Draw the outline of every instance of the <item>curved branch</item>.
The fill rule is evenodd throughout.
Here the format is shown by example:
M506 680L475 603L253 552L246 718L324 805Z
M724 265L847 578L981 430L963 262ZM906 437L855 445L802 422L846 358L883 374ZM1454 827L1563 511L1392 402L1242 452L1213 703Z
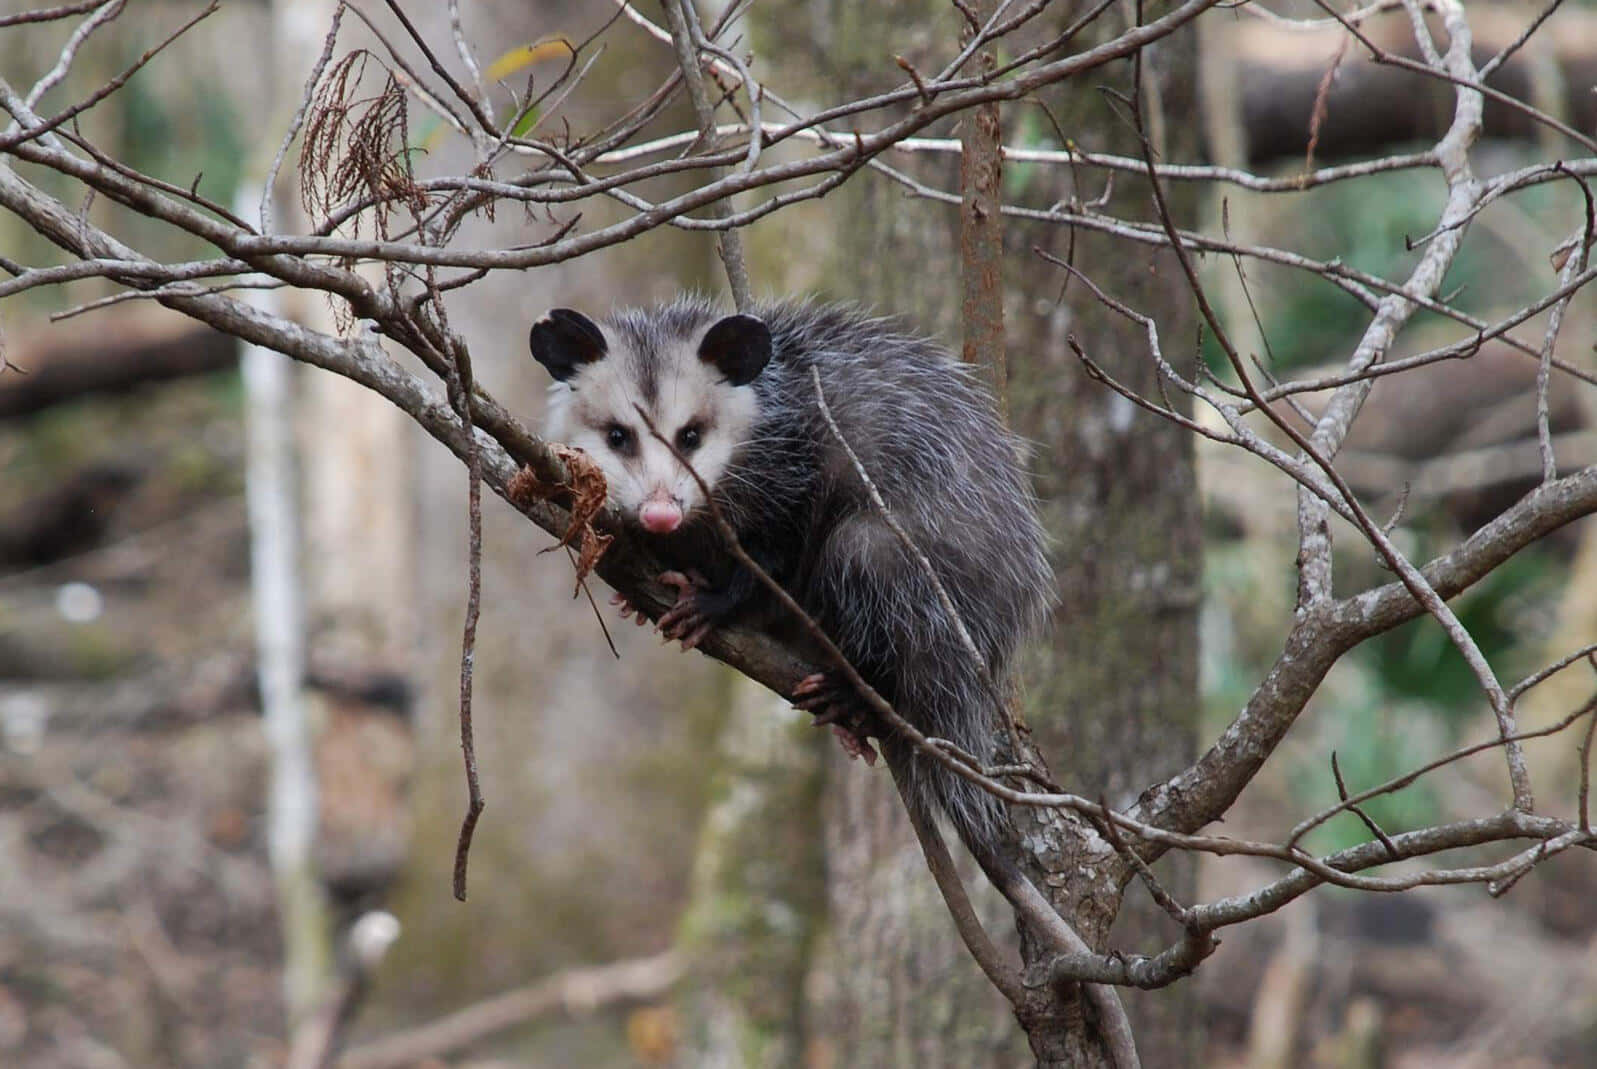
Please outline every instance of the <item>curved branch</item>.
M162 296L161 303L245 341L275 349L303 362L346 377L376 392L405 412L435 439L464 461L471 451L466 427L443 395L388 358L371 336L338 339L264 312L222 294ZM568 479L563 461L480 388L472 402L484 482L509 503L508 484L522 465L530 467L546 482L563 483ZM64 249L83 257L147 265L153 262L82 219L59 202L23 180L8 167L0 166L0 204ZM760 633L733 628L710 635L699 648L780 694L790 694L798 682L815 670L783 645ZM675 594L652 581L659 569L652 567L644 550L619 531L617 543L598 566L600 577L638 606L657 616L673 603ZM555 538L563 535L570 520L566 511L550 503L510 503ZM147 277L122 279L137 288L150 288L158 283Z
M1331 667L1346 652L1362 642L1421 615L1426 611L1400 581L1346 599L1300 612L1277 660L1240 714L1193 766L1145 792L1129 814L1152 825L1190 833L1219 818L1231 805L1280 742ZM1420 569L1432 588L1444 598L1451 598L1474 584L1522 549L1568 523L1597 512L1597 465L1537 488L1447 554Z

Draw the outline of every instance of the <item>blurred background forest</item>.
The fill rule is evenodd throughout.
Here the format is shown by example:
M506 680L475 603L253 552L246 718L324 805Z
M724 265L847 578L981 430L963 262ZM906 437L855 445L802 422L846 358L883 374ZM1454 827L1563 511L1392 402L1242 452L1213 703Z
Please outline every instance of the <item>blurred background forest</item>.
M725 988L746 983L779 1033L754 1061L833 1065L822 1023L861 996L835 968L821 871L857 865L846 845L774 825L758 849L723 831L748 777L784 785L775 807L801 815L872 774L843 762L783 704L705 658L680 655L599 605L619 659L549 538L494 500L485 505L484 600L476 658L477 737L488 807L476 840L470 901L450 896L450 868L464 794L455 716L466 563L466 486L458 461L402 420L373 422L319 371L300 371L309 703L318 723L319 873L340 919L389 910L401 931L362 995L348 1065L415 1064L426 1046L386 1054L379 1041L475 1005L480 1034L426 1065L706 1065ZM0 309L8 367L0 375L0 1066L269 1066L284 1057L283 949L266 849L267 744L260 723L245 486L245 407L235 344L149 302L121 302L52 322L50 316L114 292L96 280L7 299ZM1573 1066L1597 1063L1597 896L1590 858L1563 855L1495 902L1471 887L1385 898L1321 891L1231 935L1197 974L1203 1066ZM1348 478L1389 511L1392 486L1411 485L1402 535L1412 558L1427 558L1510 503L1536 479L1534 364L1491 349L1379 385L1344 457ZM1351 783L1379 783L1491 728L1468 668L1429 619L1368 644L1336 669L1276 760L1245 794L1226 831L1269 838L1279 821L1331 801L1330 752ZM262 45L275 32L269 4L231 3L82 119L83 130L127 164L230 203L281 137ZM1286 478L1237 453L1201 446L1203 739L1220 730L1266 668L1292 607L1295 497ZM832 196L772 215L746 233L757 290L868 300L958 344L953 259L860 282L880 248L948 230L953 213L866 175ZM529 421L541 410L544 376L525 354L527 325L557 304L594 310L722 286L709 237L662 228L626 245L542 272L493 274L450 306L482 381ZM1419 255L1406 244L1433 226L1443 191L1430 172L1414 171L1283 197L1230 193L1229 225L1254 239L1389 277ZM1589 520L1522 554L1455 604L1506 679L1597 637L1597 528ZM1546 258L1580 190L1553 184L1482 213L1448 282L1457 306L1482 316L1527 303L1557 274ZM1337 360L1368 319L1346 295L1266 265L1248 268L1256 322L1240 292L1226 302L1237 335L1281 372ZM816 0L749 23L750 48L824 85L902 80L882 55L850 52L855 5ZM467 4L469 34L486 57L554 35L585 39L615 13L608 1ZM1199 56L1238 92L1306 65L1311 90L1325 64L1253 22L1219 19ZM622 22L570 107L604 110L652 91L675 62L668 49ZM81 57L60 94L76 97L113 75L199 4L141 0ZM1427 781L1369 806L1386 828L1404 828L1479 808L1486 773ZM1592 395L1563 378L1551 398L1559 457L1572 466L1597 460ZM672 947L765 940L777 948L715 984L677 979ZM1597 11L1568 4L1562 76L1585 93L1597 64ZM99 198L82 209L170 261L204 254ZM0 70L27 85L55 60L39 36L0 31ZM1585 294L1572 305L1558 355L1592 370L1594 310ZM1204 897L1241 890L1274 870L1235 859L1199 865ZM1505 136L1475 151L1484 175L1546 157L1536 138ZM1005 141L1048 148L1061 136L1039 109L1008 112ZM32 263L51 262L41 239L0 215L0 251ZM1242 155L1258 170L1297 173L1302 146L1273 155L1260 135ZM902 18L891 49L912 57L947 26ZM530 222L506 209L466 224L505 246ZM452 151L446 131L418 122L411 140L441 167ZM1544 699L1546 721L1586 698L1586 676ZM1322 851L1366 836L1351 818L1315 832ZM1043 296L1011 302L1015 319L1058 317L1061 307ZM1460 330L1420 316L1409 352ZM1017 195L1056 176L1021 164L1005 175ZM1020 227L1008 244L1018 272L1038 270ZM1338 563L1358 583L1379 577L1367 555ZM843 216L865 222L845 241L823 222ZM1235 279L1229 260L1210 259L1218 291ZM1022 1064L1024 1049L998 1045L994 1064ZM694 125L682 103L660 131ZM1566 740L1532 755L1566 762ZM629 962L632 972L567 972ZM926 881L912 869L876 879Z

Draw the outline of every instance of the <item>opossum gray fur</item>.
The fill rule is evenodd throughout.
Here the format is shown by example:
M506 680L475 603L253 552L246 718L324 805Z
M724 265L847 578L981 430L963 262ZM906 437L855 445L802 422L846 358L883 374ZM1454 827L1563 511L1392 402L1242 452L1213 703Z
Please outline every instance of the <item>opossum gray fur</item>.
M745 549L809 612L871 685L924 733L949 740L984 762L990 759L997 704L924 571L884 521L819 409L810 370L816 368L833 418L894 516L932 565L996 680L1001 681L1017 646L1043 619L1055 589L1020 444L999 421L992 398L975 376L937 344L852 308L818 303L765 303L748 316L725 316L705 300L688 298L654 308L622 310L596 322L566 308L553 311L531 328L531 352L555 377L546 434L591 453L607 477L612 504L658 540L662 559L709 577L683 590L679 610L661 619L667 634L694 644L710 626L773 610L768 594L716 544L701 491L670 450L653 437L637 409L694 465ZM1006 826L1000 801L884 731L882 750L921 815L943 811L985 866ZM843 690L809 705L845 702ZM756 623L781 626L772 614Z

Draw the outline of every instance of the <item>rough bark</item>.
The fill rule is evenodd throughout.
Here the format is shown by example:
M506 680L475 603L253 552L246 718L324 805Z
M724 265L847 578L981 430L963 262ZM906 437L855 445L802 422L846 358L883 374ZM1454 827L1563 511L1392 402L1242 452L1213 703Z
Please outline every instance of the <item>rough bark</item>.
M826 866L819 836L823 740L810 727L806 716L789 710L760 685L727 673L729 713L721 737L711 803L700 835L689 899L676 946L681 955L696 964L679 1004L685 1026L680 1054L687 1063L705 1065L799 1066L810 1063L804 1008L804 977L825 916L824 889Z
M331 989L334 966L327 898L315 865L318 796L314 754L317 732L307 709L304 681L305 636L300 514L293 435L295 367L287 357L256 345L242 349L248 436L246 483L250 522L251 568L264 733L270 749L270 784L267 808L268 840L283 939L283 994L291 1032L298 1033Z
M1011 1064L1023 1058L1026 1044L1008 1005L984 977L959 940L928 871L887 770L847 761L830 745L825 814L829 930L811 974L812 1043L837 1065L957 1066ZM782 241L803 240L805 251L780 278L761 277L763 283L797 291L813 291L907 317L918 328L939 333L957 352L959 340L959 218L955 212L906 199L897 187L868 177L845 185L812 210L794 218ZM757 52L763 57L788 57L783 78L810 69L818 90L839 99L898 83L904 76L892 57L932 70L941 43L957 39L962 19L952 6L902 0L886 4L784 5L755 9ZM995 939L1014 940L1008 913L990 896L978 901ZM948 189L957 185L958 161L935 161L937 183Z
M1027 716L1057 780L1072 790L1122 806L1140 785L1161 780L1190 762L1197 747L1197 620L1201 569L1197 490L1191 435L1140 410L1088 380L1066 341L1071 335L1112 375L1150 396L1160 396L1153 366L1137 329L1100 305L1079 281L1060 294L1063 275L1040 271L1028 251L1038 243L1064 258L1073 246L1074 262L1101 287L1158 321L1172 358L1190 365L1194 355L1177 341L1192 338L1191 297L1172 257L1127 255L1109 241L1057 232L1011 235L1009 285L1012 308L1048 310L1013 318L1011 409L1014 426L1036 445L1037 488L1053 543L1059 602L1047 640L1025 675ZM1086 843L1068 840L1053 862L1053 896L1089 943L1103 949L1112 924L1115 947L1145 952L1173 935L1171 922L1138 886L1129 889L1117 921L1118 895ZM1194 992L1179 986L1155 992L1123 991L1145 1066L1191 1064L1200 1046ZM1064 127L1098 149L1139 154L1137 142L1092 86L1069 84L1048 101ZM1193 99L1193 37L1185 33L1153 50L1144 61L1143 108L1162 101L1168 114L1181 115ZM1179 900L1190 900L1196 884L1193 860L1185 856L1165 861L1160 879ZM1198 159L1196 123L1169 123L1167 158ZM1097 1055L1073 1038L1043 1061L1094 1065ZM1120 183L1116 197L1147 204L1146 182ZM1129 67L1114 82L1123 92L1132 89ZM1076 189L1082 199L1098 197L1102 189ZM1189 211L1194 201L1178 196L1176 210ZM1167 128L1149 121L1150 137Z

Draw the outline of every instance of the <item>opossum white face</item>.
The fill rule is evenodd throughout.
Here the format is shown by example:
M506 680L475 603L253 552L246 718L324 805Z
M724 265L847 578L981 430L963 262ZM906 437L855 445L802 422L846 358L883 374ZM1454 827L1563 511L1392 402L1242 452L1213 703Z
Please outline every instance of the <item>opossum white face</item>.
M740 444L747 440L757 415L757 401L749 384L765 367L771 357L771 337L764 323L750 316L734 315L678 335L648 320L623 316L601 326L571 309L555 309L531 327L531 353L555 377L545 434L590 453L606 476L611 501L649 533L669 534L706 501L696 479L649 427L667 440L713 492Z

